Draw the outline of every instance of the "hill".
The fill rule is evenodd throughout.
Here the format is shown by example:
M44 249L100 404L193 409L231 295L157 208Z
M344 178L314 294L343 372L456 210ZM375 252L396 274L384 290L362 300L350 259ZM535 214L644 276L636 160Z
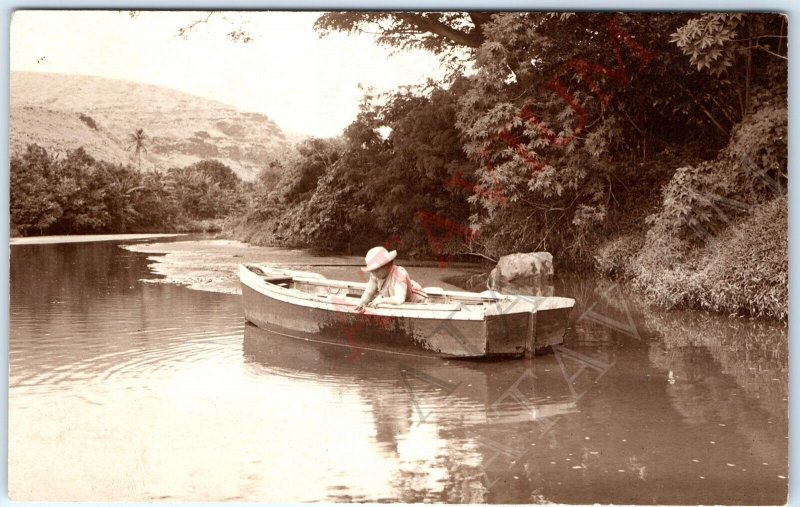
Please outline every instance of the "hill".
M20 152L30 143L37 143L52 151L61 152L82 146L94 157L116 163L137 163L128 147L130 133L141 127L149 137L148 152L142 156L142 167L163 169L186 166L200 160L213 158L229 166L243 179L251 181L268 162L292 144L292 139L264 114L241 111L231 106L163 87L100 77L12 71L10 79L10 148L12 154Z

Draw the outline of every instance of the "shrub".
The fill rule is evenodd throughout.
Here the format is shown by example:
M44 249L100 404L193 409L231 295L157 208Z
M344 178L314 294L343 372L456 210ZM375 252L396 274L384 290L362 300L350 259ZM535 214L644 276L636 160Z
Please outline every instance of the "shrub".
M762 91L756 95L762 106L734 128L730 141L715 160L678 168L662 192L663 200L657 212L647 218L649 228L642 248L634 258L626 273L648 299L663 307L687 306L741 315L764 316L784 319L787 315L787 228L785 191L787 179L787 117L784 97ZM611 244L599 254L598 268L614 274L613 259L624 255Z
M751 215L736 222L702 248L690 248L686 242L675 238L657 243L652 242L640 252L633 264L633 284L652 302L666 308L682 307L697 308L744 316L767 317L785 320L788 316L788 247L787 196L782 196L751 209Z
M95 130L98 130L98 126L94 119L89 116L82 113L79 113L79 119L84 122L87 126Z
M742 216L749 206L764 202L783 192L787 179L787 130L788 122L785 96L768 97L760 109L747 117L734 129L729 143L716 160L679 168L675 172L671 180L663 189L663 202L658 212L646 218L654 235L676 235L696 243L727 228L733 218Z
M593 258L595 271L603 276L616 277L625 276L629 274L631 259L638 253L642 246L644 241L640 234L635 233L621 236L601 246L597 251Z
M707 256L707 266L700 281L697 296L700 306L709 310L722 311L746 315L763 316L784 319L788 318L788 199L784 196L755 208L750 216L738 227L733 227L720 237Z
M95 160L82 148L71 151L64 157L54 157L39 145L29 145L23 154L12 156L10 166L10 229L16 234L72 234L142 232L185 228L189 230L217 231L221 229L221 219L239 213L246 206L242 183L229 168L215 161L204 161L187 168L171 170L167 175L157 171L138 171L132 167Z
M238 214L246 208L246 202L243 192L243 184L239 177L227 166L215 160L204 160L187 167L168 169L167 176L173 196L186 219L199 220L221 218L231 215Z

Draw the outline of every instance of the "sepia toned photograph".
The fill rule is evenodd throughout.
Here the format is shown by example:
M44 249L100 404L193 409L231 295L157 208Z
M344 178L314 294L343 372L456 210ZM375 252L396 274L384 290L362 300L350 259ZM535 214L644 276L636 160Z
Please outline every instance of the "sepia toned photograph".
M21 502L529 504L679 505L786 505L789 473L788 138L788 16L780 12L300 11L17 10L10 23L9 188L8 495Z

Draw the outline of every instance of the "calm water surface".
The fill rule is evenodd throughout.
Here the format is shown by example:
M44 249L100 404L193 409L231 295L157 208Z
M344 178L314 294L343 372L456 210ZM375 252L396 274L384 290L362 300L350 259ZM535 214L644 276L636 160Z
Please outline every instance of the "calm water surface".
M783 504L787 493L787 333L784 325L729 319L697 312L666 313L650 311L615 286L567 277L557 283L554 293L578 300L562 352L529 360L484 362L398 357L306 343L271 335L244 323L238 294L232 266L246 258L294 265L357 262L354 258L317 258L306 252L250 248L225 242L181 241L125 251L115 242L12 246L9 426L9 490L14 500L360 501L538 503ZM155 266L171 266L167 279L216 288L216 293L172 284L142 282L164 280L148 267L159 248L176 249ZM409 268L424 284L446 286L454 270ZM353 266L318 269L328 276L357 279Z

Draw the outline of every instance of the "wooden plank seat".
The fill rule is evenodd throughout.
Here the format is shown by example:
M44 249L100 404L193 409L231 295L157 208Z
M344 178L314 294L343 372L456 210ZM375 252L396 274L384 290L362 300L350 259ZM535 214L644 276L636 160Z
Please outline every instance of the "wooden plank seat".
M289 284L293 282L293 278L290 276L261 276L266 282L271 283L277 285L285 284Z

